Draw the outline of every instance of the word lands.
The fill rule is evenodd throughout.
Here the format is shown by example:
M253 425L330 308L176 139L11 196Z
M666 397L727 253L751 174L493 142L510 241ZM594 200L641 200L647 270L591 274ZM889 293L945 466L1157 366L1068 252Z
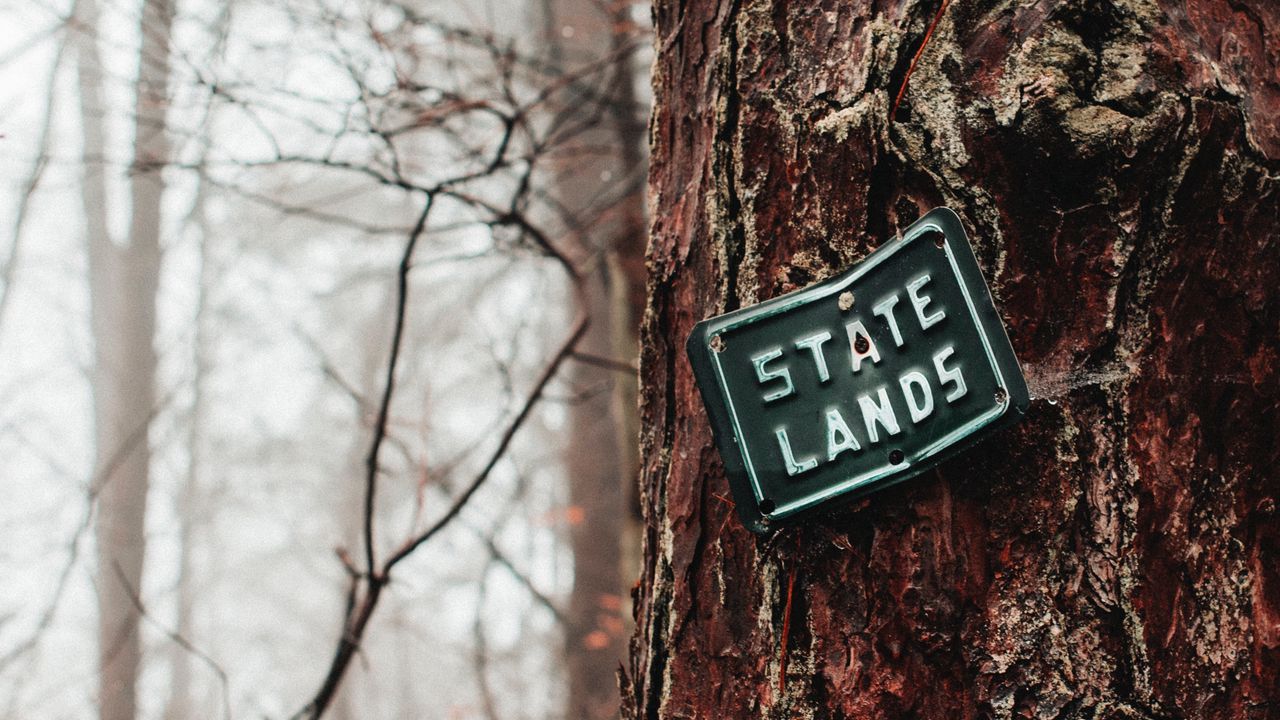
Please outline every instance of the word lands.
M901 422L890 401L890 393L900 393L912 425L923 423L934 413L935 391L928 375L919 369L912 369L900 374L895 385L884 383L856 395L852 406L834 404L827 407L818 435L825 433L825 442L794 442L786 424L777 425L774 432L788 477L796 476L837 459L842 453L862 451L863 444L848 421L854 404L861 419L867 445L874 445L901 432ZM791 372L792 362L810 362L819 385L830 383L833 368L828 361L827 343L833 340L832 331L824 329L803 336L794 342L792 348L777 345L750 356L765 404L783 401L797 393ZM948 405L959 400L969 392L961 368L947 363L956 350L952 344L943 344L930 354L933 366L926 369L936 382L939 394ZM863 369L863 364L877 365L882 361L881 351L861 316L855 316L843 326L850 359L847 371L857 376ZM927 273L906 282L905 293L922 334L946 320L947 314L925 291L931 279ZM898 318L899 292L894 292L872 304L872 314L891 336L895 352L906 345ZM825 450L797 456L796 447L824 446ZM843 352L833 352L831 357L842 358Z

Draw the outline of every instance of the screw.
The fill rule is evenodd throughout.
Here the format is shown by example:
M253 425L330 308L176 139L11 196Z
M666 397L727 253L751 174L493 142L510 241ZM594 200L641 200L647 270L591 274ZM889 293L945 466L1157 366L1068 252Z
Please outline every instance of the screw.
M841 293L838 299L838 306L841 311L847 311L853 307L855 301L853 293L850 291L846 291Z
M718 353L723 351L725 348L725 342L722 335L714 335L711 339L709 343L711 350Z
M1000 405L1004 405L1008 398L1007 391L1003 388L997 388L995 392L994 397L996 404Z

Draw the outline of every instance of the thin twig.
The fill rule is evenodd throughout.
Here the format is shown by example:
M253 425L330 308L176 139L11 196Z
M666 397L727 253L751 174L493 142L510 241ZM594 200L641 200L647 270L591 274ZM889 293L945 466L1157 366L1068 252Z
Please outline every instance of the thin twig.
M927 30L919 48L914 55L895 98L889 117L891 122L896 115L899 105L905 94L909 80L912 75L944 12L950 0L942 0L940 5Z
M792 612L793 594L797 570L797 562L793 559L788 574L788 578L781 639L780 644L779 679L779 696L785 695L788 660L788 649Z
M47 92L46 104L39 137L36 142L37 156L23 185L14 216L11 244L9 254L0 268L0 325L2 327L6 309L12 296L21 256L22 243L32 201L48 165L50 149L50 142L58 93L56 85L68 42L64 36L58 43L49 71L46 84Z
M364 577L364 593L344 620L344 629L325 679L312 701L294 716L318 720L331 703L351 661L359 651L365 630L390 579L390 572L394 567L457 518L469 500L484 483L505 453L512 440L527 418L548 384L586 330L588 319L584 308L580 310L571 331L544 368L521 409L505 430L497 447L482 470L450 507L445 514L427 529L409 540L384 562L379 570Z
M626 374L634 376L638 374L639 370L636 366L628 362L576 350L572 354L573 359L583 363L607 369L614 370Z
M476 492L482 486L505 453L510 443L542 395L546 387L587 329L588 317L585 310L580 310L571 331L543 370L518 413L508 426L488 461L472 482L454 501L448 510L432 525L408 541L388 559L383 569L384 574L454 520Z
M0 656L0 672L36 646L44 632L51 626L67 589L73 571L80 557L80 542L92 526L99 496L114 477L115 471L129 454L145 441L151 423L162 409L166 408L177 390L162 397L148 417L128 434L100 468L96 468L88 484L84 512L67 543L67 560L61 570L52 594L33 630L22 640Z
M485 717L489 720L496 720L500 717L497 712L496 705L488 678L488 667L487 645L484 629L484 609L488 587L488 566L481 573L477 589L477 596L472 629L473 639L473 668ZM497 556L491 556L491 563L497 562ZM491 542L490 537L485 539Z
M383 394L374 426L374 432L366 466L366 486L364 512L364 534L366 571L372 575L376 570L375 525L375 510L380 451L387 434L387 426L395 385L395 375L402 345L409 291L408 276L412 266L413 253L424 230L431 210L434 204L434 196L429 194L406 244L398 270L396 309L393 334Z
M501 566L522 586L535 601L549 611L562 626L567 626L567 621L561 608L546 595L535 587L530 578L516 568L514 564L496 544L491 535L483 535L477 531L486 547L492 561Z
M229 720L232 716L230 703L229 678L221 666L209 655L198 648L183 636L159 622L147 610L136 590L129 582L118 561L113 561L113 570L123 589L140 616L181 648L206 664L219 678L223 708L223 716Z

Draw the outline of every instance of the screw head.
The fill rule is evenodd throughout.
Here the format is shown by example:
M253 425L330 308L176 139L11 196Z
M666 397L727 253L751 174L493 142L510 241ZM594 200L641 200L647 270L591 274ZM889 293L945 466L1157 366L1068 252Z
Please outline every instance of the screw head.
M853 293L850 291L845 291L838 296L838 306L841 311L847 311L853 307L855 300Z

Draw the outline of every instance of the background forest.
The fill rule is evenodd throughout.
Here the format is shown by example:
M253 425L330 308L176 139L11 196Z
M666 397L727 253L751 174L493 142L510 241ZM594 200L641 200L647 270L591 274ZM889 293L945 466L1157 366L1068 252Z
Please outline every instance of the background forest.
M626 578L635 578L635 326L642 301L648 8L603 0L385 1L13 0L0 10L0 433L0 718L375 717L611 717L629 620Z

